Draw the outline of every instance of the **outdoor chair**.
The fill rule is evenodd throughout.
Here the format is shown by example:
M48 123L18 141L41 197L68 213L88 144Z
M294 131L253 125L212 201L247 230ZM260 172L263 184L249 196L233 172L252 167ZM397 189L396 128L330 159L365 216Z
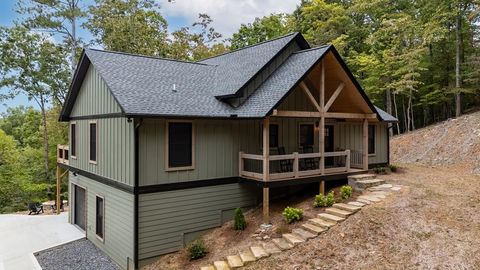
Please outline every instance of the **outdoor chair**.
M28 204L29 214L27 215L35 214L33 215L37 215L41 212L42 213L44 213L43 205L39 203L30 203Z
M292 172L293 170L292 165L292 161L290 160L280 160L280 171L283 172ZM285 149L282 145L281 147L278 147L278 154L281 155L285 155Z
M314 158L305 158L303 164L302 169L305 170L312 170L316 169L316 159ZM313 153L313 146L311 145L305 145L307 146L303 146L303 153Z
M61 211L64 211L64 208L63 197L59 200L61 201L60 206ZM56 200L54 205L52 205L52 211L55 211L56 209Z

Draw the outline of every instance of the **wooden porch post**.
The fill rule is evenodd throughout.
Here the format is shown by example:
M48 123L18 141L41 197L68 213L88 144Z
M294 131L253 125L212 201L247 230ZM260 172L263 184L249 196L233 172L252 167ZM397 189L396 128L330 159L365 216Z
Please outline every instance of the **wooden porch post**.
M61 190L61 170L59 166L57 164L56 171L56 214L60 214L61 198L60 194Z
M320 88L320 104L321 114L319 126L319 144L320 162L319 166L321 175L325 175L325 156L324 158L325 150L325 94L325 66L323 60L321 64ZM325 193L325 184L323 180L321 180L319 190L321 195Z
M263 172L263 181L266 182L269 180L269 126L270 121L269 117L265 117L263 121ZM269 213L269 188L264 185L263 192L263 220L264 224L270 224Z
M368 170L368 121L369 120L365 119L363 121L363 168L364 170Z

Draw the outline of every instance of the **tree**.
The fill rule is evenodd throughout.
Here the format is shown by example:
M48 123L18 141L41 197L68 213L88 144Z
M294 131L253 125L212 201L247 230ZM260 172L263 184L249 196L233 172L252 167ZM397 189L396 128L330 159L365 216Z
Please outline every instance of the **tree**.
M38 147L42 142L42 135L40 129L42 119L39 111L33 109L33 107L29 107L19 106L20 107L8 108L6 112L2 114L2 118L0 121L0 128L8 135L13 137L18 143L21 148L28 146L33 147Z
M49 180L49 158L48 153L49 149L48 138L47 115L47 108L53 97L59 92L67 88L68 82L70 76L66 59L66 54L62 47L58 46L50 41L49 38L37 33L30 33L27 28L17 26L12 28L0 28L0 87L6 87L8 91L0 96L4 99L14 97L21 93L25 94L29 99L34 101L39 106L42 117L42 124L44 151L44 160L45 178Z
M158 5L152 0L95 0L95 4L89 7L89 16L87 21L83 26L91 32L95 38L94 42L109 50L146 55L158 56L163 57L167 55L167 22L160 13Z

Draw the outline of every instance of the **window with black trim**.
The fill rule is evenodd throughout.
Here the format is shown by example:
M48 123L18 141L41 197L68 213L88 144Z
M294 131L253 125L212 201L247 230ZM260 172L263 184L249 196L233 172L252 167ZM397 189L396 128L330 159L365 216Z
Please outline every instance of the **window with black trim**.
M70 128L71 129L70 134L71 143L70 148L70 153L72 157L76 157L76 123L71 123Z
M172 168L193 167L193 127L191 122L168 122L168 167Z
M90 122L89 125L89 161L96 163L97 159L97 123L95 122Z
M96 227L95 231L97 236L102 239L104 238L104 220L105 215L104 210L104 200L102 197L96 196L96 222L95 220Z
M376 130L375 125L369 125L368 128L368 154L375 154L375 132Z
M313 146L314 144L314 125L312 124L300 124L299 127L299 143L301 147L308 146Z
M279 145L279 128L278 124L270 124L269 129L269 147L272 148L277 148Z

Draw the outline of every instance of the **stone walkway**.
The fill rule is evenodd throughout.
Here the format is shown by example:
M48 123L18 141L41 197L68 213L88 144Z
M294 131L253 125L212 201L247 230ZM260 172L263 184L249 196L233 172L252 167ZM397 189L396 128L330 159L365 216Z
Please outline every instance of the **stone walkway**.
M375 175L360 175L358 179L360 183L349 181L356 189L363 190L362 195L358 197L356 201L345 203L335 203L332 207L326 208L324 213L318 214L316 218L310 219L302 224L301 228L292 229L292 232L283 234L281 238L275 238L261 246L252 246L247 250L241 252L227 257L225 261L216 261L211 265L204 266L199 269L204 270L224 270L235 269L269 256L292 248L318 236L345 219L359 211L365 206L371 204L376 203L381 201L391 194L401 190L401 186L394 186L390 184L385 184L385 180L375 179Z

